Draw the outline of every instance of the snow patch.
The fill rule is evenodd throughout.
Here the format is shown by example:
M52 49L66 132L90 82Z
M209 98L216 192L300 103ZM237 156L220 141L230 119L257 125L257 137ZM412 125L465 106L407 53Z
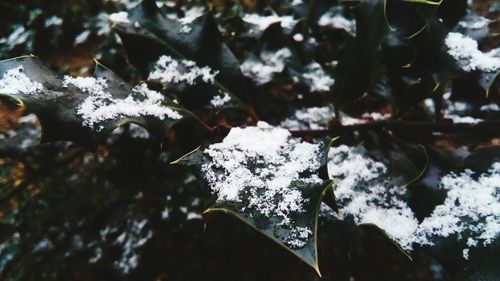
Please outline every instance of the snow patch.
M289 237L284 237L284 241L291 246L302 247L309 236L311 232L305 229L293 226L293 215L305 212L304 205L309 201L303 197L301 191L297 186L301 184L319 185L323 182L315 172L320 166L318 145L302 142L292 138L288 130L275 127L261 121L256 127L238 128L233 128L223 142L210 145L204 152L211 161L202 166L202 170L211 190L217 197L218 202L227 201L239 203L246 202L240 211L255 212L268 218L273 217L278 218L279 226L290 229L291 233Z
M326 74L322 67L318 63L314 62L309 64L305 67L306 71L303 75L303 77L311 82L310 89L311 92L323 92L330 91L330 87L336 82L330 76Z
M18 25L12 32L8 37L4 37L0 38L0 44L4 45L8 50L12 50L15 46L21 45L28 42L29 45L29 41L28 40L33 34L32 30L28 30L22 25Z
M326 129L330 120L335 117L335 113L333 107L326 106L324 107L310 107L296 110L293 115L281 122L280 126L292 130L305 130ZM362 114L362 119L357 119L341 113L342 125L350 125L366 123L370 119L376 121L388 119L391 114L384 114L376 112L369 113Z
M357 224L373 223L382 229L405 250L412 250L412 244L429 245L434 245L434 239L455 235L459 241L464 241L467 247L463 252L464 258L468 258L469 248L481 245L486 246L494 242L500 235L500 162L493 164L488 172L481 175L475 175L467 170L460 174L451 173L443 177L440 182L439 188L447 191L447 196L443 204L437 206L432 214L419 223L405 200L405 189L390 184L386 165L370 158L362 148L341 145L330 150L328 167L330 177L339 179L334 189L338 202L341 219L347 215L352 216Z
M184 82L190 85L194 85L200 79L204 82L213 84L215 81L215 77L220 71L214 70L207 66L201 67L203 68L198 67L194 61L186 60L178 60L166 55L162 55L155 64L153 71L149 75L148 79L153 80L158 80L164 83L180 83Z
M298 42L302 42L304 40L304 36L300 33L297 33L293 35L293 39Z
M310 129L314 130L319 129L325 129L328 127L328 123L334 115L333 109L329 107L310 107L295 111L293 116L281 122L280 126L286 128L290 130L306 130Z
M179 19L178 20L184 25L190 24L191 23L197 18L203 15L205 10L204 7L200 6L195 6L191 8L184 11L185 16Z
M107 82L104 78L82 77L76 77L64 76L63 86L66 87L73 85L89 95L78 107L77 112L83 119L83 125L100 131L104 128L102 125L96 128L96 125L102 122L115 119L119 117L128 117L151 116L158 118L162 120L166 118L173 119L181 119L182 117L179 113L163 105L166 100L163 95L158 92L148 89L146 84L141 84L133 88L132 93L124 99L115 99L107 90Z
M222 93L219 94L221 95L217 95L212 98L210 102L213 107L216 108L220 108L225 104L231 100L231 99L228 93L224 92Z
M192 30L192 29L189 25L185 24L187 25L183 25L179 30L179 33L183 33L186 34L191 32Z
M460 26L458 27L475 30L480 29L487 28L490 22L490 20L484 17L471 14L469 15L468 15L456 25Z
M130 21L128 18L128 13L124 11L120 11L122 12L113 13L109 15L109 20L115 23L130 23Z
M293 16L281 16L275 15L263 16L256 14L247 14L243 17L243 21L256 25L262 31L264 30L270 25L277 22L280 22L282 27L289 30L293 29L298 20L294 20Z
M77 35L74 40L74 44L75 46L83 43L86 42L91 34L91 31L89 30L85 30Z
M23 65L7 70L2 77L0 81L0 93L10 95L17 95L22 94L29 95L36 94L40 93L43 89L43 85L41 83L31 80L25 73Z
M48 18L47 18L44 23L44 27L48 28L49 27L54 26L58 26L62 25L63 21L64 20L57 16L52 16Z
M491 55L487 53L484 53L478 50L478 43L473 39L456 32L449 32L445 40L445 45L446 45L448 54L455 59L463 71L468 72L474 71L489 72L497 72L500 68L500 58Z
M500 236L500 162L496 162L490 167L489 171L476 177L472 171L467 170L460 174L451 173L441 179L440 188L447 191L447 197L442 205L437 206L434 211L429 217L424 219L420 225L417 233L420 244L425 244L434 245L429 239L436 236L441 237L446 237L456 234L459 240L466 240L469 247L474 246L481 242L483 246L487 246Z
M332 11L330 11L322 15L318 21L318 25L331 27L337 29L342 29L346 31L351 34L355 35L356 33L356 25L355 20L351 20L346 18L340 14L340 11L336 10Z
M244 61L241 65L241 69L244 75L251 78L259 85L261 85L271 81L273 74L282 72L285 66L285 60L293 55L288 48L283 48L273 52L265 52L261 53L261 61L251 58Z
M410 208L403 199L405 190L399 186L390 186L387 177L380 177L388 171L386 165L365 156L365 151L358 147L350 147L343 145L330 149L330 159L328 166L330 177L340 179L334 188L335 195L338 201L341 217L351 215L357 224L374 224L385 231L390 238L394 240L405 250L411 250L415 233L418 226L418 222Z

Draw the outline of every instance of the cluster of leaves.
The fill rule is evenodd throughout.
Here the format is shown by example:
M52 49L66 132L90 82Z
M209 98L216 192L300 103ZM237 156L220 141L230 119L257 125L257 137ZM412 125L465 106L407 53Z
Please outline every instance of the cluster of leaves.
M148 77L161 55L189 61L218 70L214 83L176 84L150 80L148 86L177 101L181 105L168 104L184 113L181 122L160 122L151 118L119 118L104 124L105 129L98 132L84 125L76 107L88 96L75 88L63 87L59 77L33 57L23 57L0 62L0 74L21 64L28 76L48 89L43 96L17 95L8 97L37 117L42 129L20 127L10 139L1 139L0 182L8 188L1 189L2 240L0 258L0 277L13 280L70 279L86 280L126 278L131 280L160 279L198 279L201 275L224 280L243 267L262 267L268 279L315 279L310 272L296 278L288 265L295 263L269 241L253 237L251 229L218 215L218 211L231 214L270 238L324 275L326 280L347 280L353 277L362 280L423 280L422 274L432 280L469 280L477 272L495 276L497 268L487 265L499 259L493 249L486 258L469 262L466 273L460 254L445 242L432 250L418 249L411 260L376 227L321 219L318 211L322 202L335 209L335 198L325 171L329 144L322 146L320 175L326 182L318 187L301 187L310 203L300 222L312 228L314 234L304 247L293 249L284 242L283 233L277 235L272 221L265 221L241 210L240 202L215 202L209 192L192 179L190 171L168 163L201 145L205 147L222 139L231 127L253 125L258 119L277 123L299 108L333 104L337 110L355 117L371 112L390 114L395 122L442 120L443 92L452 86L450 100L467 101L473 116L483 104L499 102L498 73L464 73L446 52L443 43L448 33L467 13L467 1L416 1L374 0L340 3L325 0L239 3L215 1L209 5L198 3L174 3L146 0L128 11L128 22L117 22L111 27L121 40L120 46L112 34L94 44L102 64L97 64L94 76L107 78L113 98L125 98L132 89L121 77L101 65L109 66L131 84ZM417 216L424 217L445 199L437 188L439 177L450 171L474 168L479 171L499 157L497 149L480 150L465 160L453 153L455 144L446 134L438 138L425 128L413 132L378 129L358 134L334 130L342 120L338 117L329 121L334 135L341 135L341 143L355 144L363 141L368 150L391 163L391 174L402 184L411 182L410 200ZM11 44L1 51L8 55L45 49L50 42L65 42L61 48L74 44L75 32L85 27L99 37L99 11L118 12L118 6L98 2L89 9L94 21L89 25L81 20L85 14L71 4L61 5L65 21L50 34L54 40L50 41L40 10L46 3L27 3L10 16L33 30L34 46ZM254 83L242 74L240 63L247 60L265 62L264 55L286 49L291 53L283 62L284 67L264 83ZM263 29L243 19L249 13L290 15L299 20L291 29L276 21ZM318 20L330 9L356 21L355 34L343 28L319 25ZM311 63L336 80L330 89L313 89L314 81L305 76ZM202 183L201 166L208 161L199 149L178 161L192 168ZM470 146L492 144L491 135L460 136L458 143ZM206 11L190 23L188 32L180 32L185 25L177 21L193 6ZM38 134L42 144L32 147L14 145L21 140ZM214 108L210 101L222 92L231 98L220 108ZM495 44L495 33L487 32L474 38L485 44ZM204 234L200 213L215 217ZM129 65L119 56L113 55L111 45L126 53ZM434 116L421 102L430 98L435 102ZM243 238L251 240L258 250L243 246ZM227 256L238 252L230 247L236 247L242 257L232 261ZM264 276L254 273L241 279L252 280ZM72 40L60 39L69 28ZM32 12L29 20L21 9ZM427 144L424 154L418 143ZM477 117L496 120L494 115ZM254 259L248 263L247 250ZM260 255L270 256L259 263ZM283 266L281 274L273 266ZM3 33L16 29L15 24ZM232 245L223 245L228 238ZM385 251L381 260L376 256Z

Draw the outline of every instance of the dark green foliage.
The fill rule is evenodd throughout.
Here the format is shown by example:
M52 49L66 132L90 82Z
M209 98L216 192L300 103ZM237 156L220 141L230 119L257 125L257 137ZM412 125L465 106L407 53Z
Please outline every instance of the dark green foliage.
M500 160L498 138L499 72L463 71L446 50L444 41L449 32L459 32L477 40L481 51L498 48L498 35L493 22L479 29L458 25L462 19L474 24L479 14L492 18L498 15L498 4L475 0L471 8L465 0L388 0L342 1L318 0L288 1L145 1L132 8L129 2L102 1L7 1L0 2L0 59L0 79L14 67L23 66L24 74L43 85L44 91L38 95L0 93L0 280L303 280L493 281L499 279L499 238L487 247L472 248L468 260L463 259L464 242L453 235L431 241L436 245L416 246L413 252L406 252L374 224L355 225L352 217L339 213L334 180L328 177L328 150L334 139L321 143L322 137L340 137L333 145L359 146L368 156L386 165L388 171L377 178L406 190L405 199L419 222L428 217L448 196L439 186L444 175L469 169L480 174ZM224 138L231 128L253 126L259 119L276 126L299 109L319 109L330 106L337 115L290 134L321 145L319 171L323 184L295 186L307 200L305 212L294 218L293 227L309 227L313 233L302 248L285 243L292 229L280 225L279 217L268 217L247 208L249 197L237 202L216 200L207 186L201 167L210 160L202 150ZM77 110L88 94L73 86L63 87L63 73L106 79L112 97L122 99L132 94L132 85L143 83L165 96L164 106L182 114L182 120L156 119L152 117L118 118L101 123L101 131L85 126ZM165 55L219 71L213 83L162 83L148 78L158 58ZM279 71L271 72L268 83L257 84L243 74L241 64L249 60L272 67L277 66L265 56L283 49L290 51ZM242 20L246 14L293 16L297 24L291 30L274 21L265 30ZM319 25L319 18L330 12L356 22L356 33L339 26ZM307 77L311 63L336 82L327 90L312 90L316 82ZM474 124L457 124L444 114L452 106L456 117L481 118L481 130ZM179 32L186 26L178 21L194 7L205 11L188 25L191 31ZM129 23L110 23L108 14L127 9ZM221 107L211 105L211 99L226 92L231 99ZM63 19L62 23L45 24L53 16ZM369 113L390 116L382 122ZM345 115L360 118L352 125ZM7 37L18 29L18 36Z
M89 95L73 85L64 86L62 81L47 67L33 57L28 56L10 60L0 61L0 72L2 76L11 69L22 66L23 72L28 78L43 85L43 91L39 94L24 93L7 96L17 101L19 105L24 106L30 112L36 114L42 126L42 142L62 140L69 140L87 144L93 144L99 140L102 141L114 128L127 123L137 123L147 128L160 137L165 136L167 130L176 120L166 118L162 121L146 117L118 118L100 123L101 130L84 125L82 117L77 113L79 106ZM113 98L124 99L132 94L132 87L108 69L97 62L94 74L95 79L102 78L108 81L108 90ZM164 106L184 114L188 113L185 109L167 100Z

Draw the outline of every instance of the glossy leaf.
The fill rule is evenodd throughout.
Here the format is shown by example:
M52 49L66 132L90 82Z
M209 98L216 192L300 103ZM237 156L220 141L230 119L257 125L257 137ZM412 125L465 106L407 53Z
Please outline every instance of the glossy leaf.
M375 56L383 40L390 30L386 20L384 6L384 1L370 0L357 5L354 10L356 21L356 26L357 34L355 38L340 61L336 69L335 83L332 92L332 99L334 104L341 107L351 103L362 95L368 88L372 74L372 68L376 58Z
M238 61L230 50L224 43L215 21L211 13L204 14L189 24L190 32L182 32L183 25L179 22L168 18L162 14L153 0L145 0L129 12L130 23L118 23L114 25L114 29L121 37L131 63L138 68L146 79L152 70L155 63L163 54L178 59L192 60L200 67L207 66L220 73L216 74L214 87L210 88L214 95L218 91L228 93L232 99L232 106L251 110L246 104L252 95L252 91L248 81L241 72ZM211 85L203 85L209 88Z
M247 207L253 197L243 190L239 192L239 201L217 200L203 213L207 214L215 212L220 212L232 215L271 239L298 257L314 269L319 274L319 270L317 252L317 243L316 239L317 235L319 209L325 195L331 188L333 181L329 180L325 180L322 184L307 184L303 182L292 182L290 189L298 190L305 200L302 207L304 212L298 213L291 213L291 223L288 225L282 225L282 218L274 215L266 216L258 211ZM201 150L203 149L199 148L172 163L185 165L190 168L200 181L209 186L202 170L202 166L211 161L210 157ZM328 149L333 140L327 140L320 145L321 154L317 156L321 166L318 171L319 176L323 178L326 172L326 165ZM307 228L312 231L306 238L302 237L301 241L302 245L299 246L288 243L289 239L299 235L298 230ZM248 163L249 167L256 163ZM329 201L330 202L335 199L330 197ZM272 204L279 204L279 200ZM329 193L330 196L334 194Z

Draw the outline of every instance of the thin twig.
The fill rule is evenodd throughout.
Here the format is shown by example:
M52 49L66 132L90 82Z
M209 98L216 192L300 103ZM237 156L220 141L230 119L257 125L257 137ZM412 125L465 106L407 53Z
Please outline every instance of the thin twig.
M458 134L474 134L475 137L479 134L484 134L500 136L500 121L488 121L475 124L466 123L428 122L396 121L376 121L367 123L348 125L332 125L332 127L328 129L291 131L291 135L298 137L317 137L337 135L341 133L358 131L379 130L384 129L392 131L401 131L419 133L431 133L436 132Z

